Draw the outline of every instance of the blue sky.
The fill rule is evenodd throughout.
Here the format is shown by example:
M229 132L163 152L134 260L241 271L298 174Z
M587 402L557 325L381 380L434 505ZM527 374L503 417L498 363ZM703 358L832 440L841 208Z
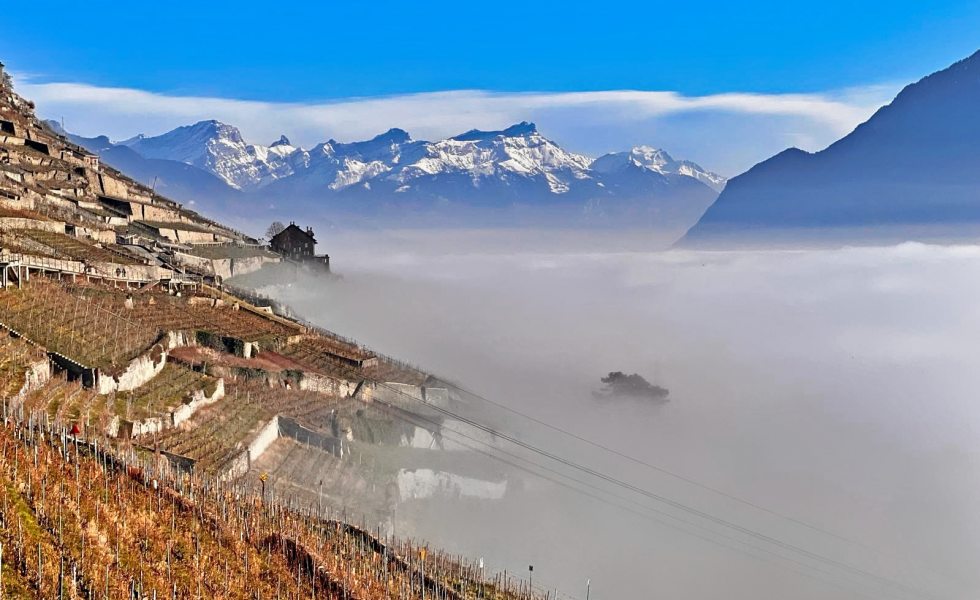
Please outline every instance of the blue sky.
M27 3L6 3L0 10L9 26L0 37L0 57L22 82L37 86L53 82L83 84L94 89L132 89L170 97L221 99L292 106L461 90L510 94L528 92L664 91L694 98L736 92L769 95L804 94L851 101L855 89L868 106L882 104L899 87L975 52L980 44L980 3L959 1L867 3L832 0L819 3L755 2L654 3L650 2L428 2L316 3L236 2L103 3L81 11L79 3L50 0L40 9ZM523 111L554 139L580 151L593 154L620 146L649 142L732 173L784 145L824 146L855 124L835 126L821 133L813 122L786 121L784 112L761 124L756 117L731 119L732 110L700 109L697 118L662 115L613 130L605 123L619 108L586 115L580 110ZM196 116L182 112L167 119L93 119L93 101L86 110L39 87L19 87L38 92L44 110L70 115L78 131L102 122L117 130L100 132L118 136L159 129ZM330 122L306 128L295 119L263 127L257 122L235 122L247 134L270 137L274 128L308 145L329 137L362 136L364 131ZM736 134L756 131L772 140L747 140L748 150L731 153L707 147L713 139L729 148ZM497 126L502 118L470 113L473 127ZM365 133L405 124L377 119L365 125ZM421 123L412 134L441 135L443 130ZM506 116L523 117L522 111L510 109Z

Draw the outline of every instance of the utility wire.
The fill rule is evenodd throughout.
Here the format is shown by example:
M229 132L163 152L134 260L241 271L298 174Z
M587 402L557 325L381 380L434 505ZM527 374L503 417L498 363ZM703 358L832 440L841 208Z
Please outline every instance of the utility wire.
M839 577L839 573L824 570L803 562L692 522L605 489L494 446L486 442L445 426L423 416L412 413L414 417L427 421L442 430L446 430L513 458L520 460L558 476L580 484L643 509L649 510L666 517L734 542L832 577ZM567 489L597 500L606 504L669 527L675 530L728 549L740 552L754 558L831 585L849 592L855 592L867 598L874 598L864 593L789 567L782 563L762 557L677 526L656 517L648 513L635 510L533 470L456 439L446 437L451 441L489 458L503 463ZM843 579L848 582L894 598L905 598L857 581ZM384 401L375 399L373 401L392 409L393 416L409 424L415 424L399 414L401 410Z
M460 392L566 436L639 465L661 473L697 487L704 489L741 504L839 540L908 564L961 583L965 583L954 577L907 558L892 554L858 541L843 536L795 518L743 499L645 461L584 437L482 396L453 383L445 382Z
M569 467L650 498L759 539L862 576L874 579L886 585L926 598L941 600L935 596L826 557L755 531L670 499L562 457L450 411L424 401L394 388L387 387L414 401L506 441Z

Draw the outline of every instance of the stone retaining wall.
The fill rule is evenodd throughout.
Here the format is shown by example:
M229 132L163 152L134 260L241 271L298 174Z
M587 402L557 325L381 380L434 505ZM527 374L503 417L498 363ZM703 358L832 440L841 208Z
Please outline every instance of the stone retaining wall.
M99 394L108 394L113 392L133 390L143 385L159 374L166 364L167 356L167 350L163 343L155 343L149 351L133 359L122 372L111 374L100 370L97 383Z

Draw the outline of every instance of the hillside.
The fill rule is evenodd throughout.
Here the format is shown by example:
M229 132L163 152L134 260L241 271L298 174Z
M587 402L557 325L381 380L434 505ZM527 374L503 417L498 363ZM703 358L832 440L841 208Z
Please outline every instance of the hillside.
M225 284L223 279L272 265L311 277L330 277L328 270L292 263L246 235L207 218L108 166L98 156L34 117L33 105L8 88L0 88L0 397L5 422L0 470L3 498L0 556L3 598L259 597L334 598L547 598L520 581L481 571L478 581L474 565L391 538L396 507L415 498L404 487L416 480L415 469L426 469L435 477L462 474L505 491L509 474L484 456L455 449L449 460L442 424L461 407L455 391L428 373L295 318L280 304ZM104 153L133 151L86 139ZM398 458L407 450L413 454L412 468ZM449 487L437 493L466 494Z
M170 470L167 459L149 452L118 455L93 442L35 425L1 429L0 484L3 495L0 536L2 552L2 593L4 598L338 598L357 600L430 598L508 600L548 599L517 578L493 574L485 578L480 566L412 542L379 535L364 526L347 523L324 506L294 503L260 480L243 484L183 476Z
M980 174L975 167L980 157L980 122L974 109L980 96L980 53L976 54L903 89L894 100L849 134L823 151L812 154L796 149L788 149L731 180L718 198L680 243L687 246L772 239L782 230L813 232L835 228L864 228L855 237L869 235L868 228L891 227L903 229L915 240L924 227L955 229L980 222Z
M330 140L308 150L292 145L285 136L269 146L247 143L235 127L216 121L205 121L154 137L140 136L109 145L114 153L124 146L146 159L165 163L127 166L107 153L107 160L142 177L159 176L179 198L228 198L237 193L234 200L257 215L272 216L268 209L271 204L337 218L390 221L452 221L484 223L615 225L673 228L691 226L724 186L725 179L689 161L676 161L664 151L643 146L597 159L569 152L542 135L532 123L521 123L500 131L471 131L437 142L414 140L407 132L395 128L366 141L347 143ZM208 173L228 185L227 192L200 188L200 173ZM183 179L175 175L174 164L190 166Z

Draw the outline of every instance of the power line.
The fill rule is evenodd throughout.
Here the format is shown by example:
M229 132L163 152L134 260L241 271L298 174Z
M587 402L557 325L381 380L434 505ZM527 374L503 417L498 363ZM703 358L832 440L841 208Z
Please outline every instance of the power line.
M470 391L454 383L445 382L458 391L511 413L576 440L634 463L719 495L723 497L828 536L885 556L923 569L952 580L960 580L949 575L907 558L892 554L855 540L843 536L795 518L743 499L715 488L604 445L534 417Z
M939 600L937 597L856 568L755 531L670 499L562 457L450 411L404 393L399 390L394 390L412 400L492 435L508 441L525 449L577 470L663 503L749 535L770 543L863 576L877 580L884 584L927 598Z
M470 440L554 474L634 505L734 542L832 577L838 577L839 574L821 569L806 563L700 525L594 485L494 446L436 422L423 416L412 413L416 417ZM447 438L451 441L489 458L498 461L565 488L641 517L648 519L697 538L747 555L774 565L848 591L857 593L867 598L872 597L861 592L789 567L784 564L753 554L742 549L723 544L717 540L684 529L644 512L637 511L530 469L455 439ZM904 598L854 580L844 580L850 583L897 598ZM374 401L391 408L395 417L407 423L414 424L398 414L399 409L384 401L375 399ZM394 391L405 394L399 390Z

